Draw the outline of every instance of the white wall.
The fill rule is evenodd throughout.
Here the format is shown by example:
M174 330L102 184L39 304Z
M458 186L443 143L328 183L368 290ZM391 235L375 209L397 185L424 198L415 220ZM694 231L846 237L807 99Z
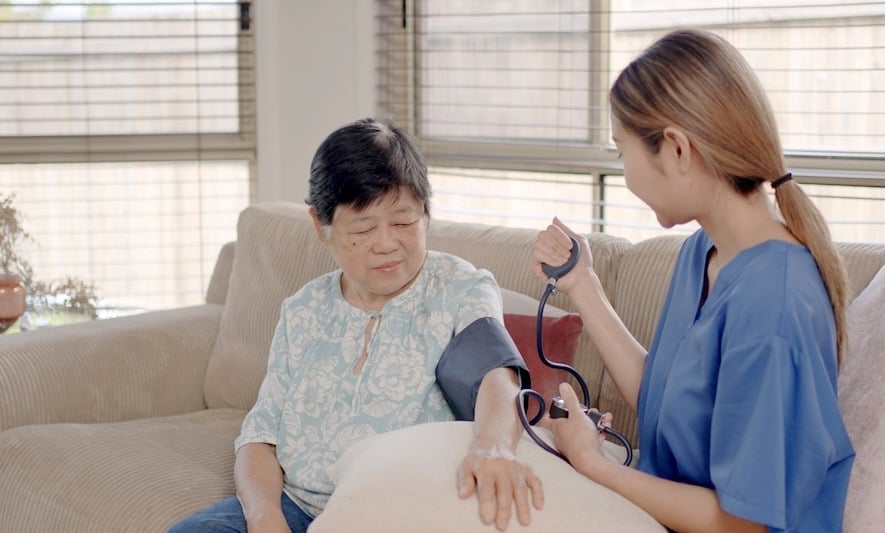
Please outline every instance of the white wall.
M257 119L257 201L287 200L301 202L306 196L310 161L316 148L326 135L343 124L374 114L373 6L370 0L260 0L255 3Z

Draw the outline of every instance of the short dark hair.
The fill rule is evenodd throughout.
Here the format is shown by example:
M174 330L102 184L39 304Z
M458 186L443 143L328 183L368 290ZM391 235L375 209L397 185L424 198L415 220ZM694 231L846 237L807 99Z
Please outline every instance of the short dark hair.
M309 194L305 201L316 209L318 220L324 225L331 224L336 208L340 205L345 205L361 210L391 192L398 192L400 187L407 187L419 202L423 204L425 215L429 217L431 189L427 176L427 169L425 161L414 145L409 135L389 122L366 118L346 125L331 133L319 146L312 160L309 182Z

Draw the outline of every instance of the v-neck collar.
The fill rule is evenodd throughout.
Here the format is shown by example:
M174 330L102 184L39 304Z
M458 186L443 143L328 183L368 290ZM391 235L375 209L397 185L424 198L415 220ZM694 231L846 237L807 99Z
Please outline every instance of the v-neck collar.
M745 266L761 255L773 251L785 251L792 247L802 247L802 245L776 239L769 239L739 251L733 258L721 267L712 285L708 283L708 269L711 254L715 246L709 235L701 230L704 242L704 263L702 267L703 274L698 291L696 300L698 304L695 315L695 321L699 319L705 306L712 305L740 276Z

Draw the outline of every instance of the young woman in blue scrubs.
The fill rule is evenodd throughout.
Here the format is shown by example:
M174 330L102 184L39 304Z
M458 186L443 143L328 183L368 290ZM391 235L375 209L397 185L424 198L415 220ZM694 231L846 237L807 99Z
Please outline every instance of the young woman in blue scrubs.
M701 227L682 246L650 349L646 350L635 340L611 307L596 275L587 241L556 220L535 241L533 269L542 280L541 263L563 264L569 256L571 234L582 246L578 266L557 282L557 289L570 295L619 390L638 415L640 460L636 470L604 459L595 426L583 415L548 421L559 448L579 472L636 503L669 529L679 531L839 531L854 452L837 406L837 372L845 341L846 278L823 217L786 171L773 111L755 74L733 46L711 33L679 30L666 35L637 57L617 78L610 93L613 138L624 161L626 186L653 209L663 228L696 220ZM565 383L560 390L571 413L580 410L574 391ZM771 204L765 186L774 187L777 210Z

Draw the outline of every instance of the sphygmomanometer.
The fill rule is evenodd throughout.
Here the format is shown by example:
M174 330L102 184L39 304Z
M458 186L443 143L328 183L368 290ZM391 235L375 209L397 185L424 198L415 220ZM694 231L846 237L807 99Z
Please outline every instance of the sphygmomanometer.
M544 355L542 339L543 311L549 297L555 290L556 281L570 271L577 263L580 253L580 246L576 239L569 236L572 246L570 256L565 263L559 266L542 265L542 270L549 278L539 302L536 325L536 339L538 355L543 364L549 367L567 372L572 376L581 388L583 402L581 406L582 413L591 419L599 431L615 438L627 450L624 465L629 465L633 458L632 445L623 434L604 424L603 415L597 410L589 408L590 402L590 393L587 383L577 370L566 364L551 361ZM566 460L565 456L542 439L531 427L542 419L547 407L542 396L534 390L524 389L519 392L516 399L517 409L522 423L528 435L541 447L552 454ZM557 396L552 398L549 413L550 418L565 418L570 415L562 397ZM538 413L530 420L526 413L529 398L535 399L540 405Z
M565 460L562 454L543 440L533 429L547 411L545 400L539 393L531 389L530 376L514 342L500 322L491 318L483 318L473 322L452 339L441 356L436 369L436 378L445 399L458 420L473 420L478 390L482 380L487 372L499 367L512 367L519 373L522 387L516 398L517 409L522 423L528 435L545 450ZM574 267L580 255L580 245L571 236L572 246L571 255L565 264L555 267L544 264L542 268L549 280L539 302L536 329L538 355L544 365L569 373L580 386L583 396L582 412L590 418L600 431L617 439L626 450L625 466L632 462L633 453L631 444L625 436L604 424L602 413L590 407L590 395L588 385L581 375L572 366L551 361L544 354L542 343L543 311L549 296L554 292L556 281ZM558 396L551 399L549 414L550 418L563 418L569 415L564 400ZM529 420L526 412L530 398L540 403L538 413Z
M519 373L521 385L530 386L530 376L514 342L500 322L488 316L474 321L453 337L442 354L436 368L436 378L445 399L457 420L474 420L474 411L479 387L486 373L496 368L507 367L515 369Z

